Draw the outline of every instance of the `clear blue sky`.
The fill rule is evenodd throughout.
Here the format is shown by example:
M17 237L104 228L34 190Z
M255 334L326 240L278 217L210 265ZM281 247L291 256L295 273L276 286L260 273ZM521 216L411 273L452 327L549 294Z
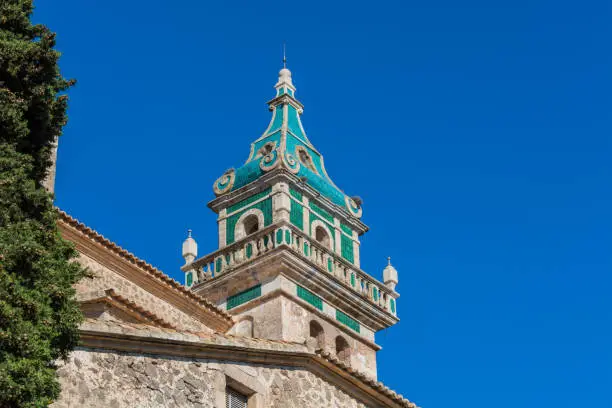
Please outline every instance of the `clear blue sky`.
M180 249L187 228L193 228L202 255L216 249L216 217L205 205L213 196L211 184L226 169L243 163L249 152L249 143L263 133L270 117L265 102L273 97L283 41L287 41L289 65L305 111L302 121L311 140L325 156L328 171L341 189L364 198L364 220L372 229L362 238L362 268L380 279L386 256L391 255L400 275L399 324L376 337L383 347L378 359L380 380L425 408L612 407L612 367L612 220L611 7L609 2L523 1L331 2L285 2L120 1L40 0L34 18L57 31L63 73L79 81L70 94L70 120L60 144L56 203L66 211L175 278L182 279Z

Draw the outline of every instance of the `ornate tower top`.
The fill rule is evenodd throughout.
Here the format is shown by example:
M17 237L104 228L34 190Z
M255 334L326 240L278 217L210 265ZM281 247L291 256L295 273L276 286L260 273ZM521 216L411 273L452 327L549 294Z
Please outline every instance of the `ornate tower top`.
M276 97L268 102L272 117L267 128L261 136L251 144L250 154L245 164L238 168L226 171L214 184L214 193L219 196L229 193L257 180L266 173L278 168L282 168L295 175L302 181L321 194L332 204L343 210L354 219L359 219L362 214L361 204L341 191L331 179L326 171L323 157L310 141L307 136L301 121L301 116L304 107L295 97L296 89L293 84L291 71L286 68L281 68L276 86ZM360 234L368 230L366 226L358 222L360 228L356 228Z
M275 87L276 95L268 103L272 116L268 126L261 136L252 143L248 158L242 166L228 170L213 185L216 197L208 206L218 214L218 250L198 259L194 238L188 237L183 246L185 285L234 315L238 322L234 329L234 334L297 342L302 342L335 354L340 360L372 377L376 378L376 351L381 348L375 343L375 333L398 322L396 300L400 296L395 290L398 272L389 264L384 272L384 284L360 269L360 236L369 229L360 220L362 212L360 199L350 197L337 187L326 172L323 157L310 141L301 123L303 105L296 99L291 70L282 67Z

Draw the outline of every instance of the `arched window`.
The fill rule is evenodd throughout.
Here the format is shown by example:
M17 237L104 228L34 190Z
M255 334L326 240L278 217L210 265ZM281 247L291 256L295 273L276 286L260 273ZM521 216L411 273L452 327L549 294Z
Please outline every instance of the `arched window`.
M336 355L339 360L348 365L350 365L350 348L348 343L342 336L337 336L335 341L336 351Z
M264 227L264 214L260 209L252 208L243 213L236 222L234 231L235 241L240 240L258 231Z
M315 229L315 240L321 244L328 248L330 248L330 237L328 232L325 228L321 226L317 226Z
M324 331L322 327L319 323L315 321L311 321L309 327L309 337L315 340L318 349L324 349L325 341L325 336Z
M246 217L243 223L244 223L244 230L246 235L249 235L254 233L258 231L259 229L259 221L257 216L253 214Z

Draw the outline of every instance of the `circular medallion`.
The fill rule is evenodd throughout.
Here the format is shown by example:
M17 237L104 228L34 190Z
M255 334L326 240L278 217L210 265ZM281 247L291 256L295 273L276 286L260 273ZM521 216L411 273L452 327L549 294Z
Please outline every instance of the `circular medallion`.
M230 169L223 174L220 178L216 180L213 186L214 193L218 196L226 193L230 191L234 185L235 179L235 169Z
M358 218L361 218L362 214L362 208L356 204L354 200L347 196L345 196L345 203L347 208L352 215Z

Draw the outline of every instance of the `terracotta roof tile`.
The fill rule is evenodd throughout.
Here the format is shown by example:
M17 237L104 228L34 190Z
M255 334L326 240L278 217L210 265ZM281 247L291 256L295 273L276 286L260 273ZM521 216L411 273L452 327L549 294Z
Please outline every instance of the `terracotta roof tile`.
M227 321L232 323L232 316L206 299L194 293L161 271L108 239L63 211L58 209L61 220L88 236L90 238L141 268L157 279L162 281L169 287L180 292L201 306L207 308L210 312Z

